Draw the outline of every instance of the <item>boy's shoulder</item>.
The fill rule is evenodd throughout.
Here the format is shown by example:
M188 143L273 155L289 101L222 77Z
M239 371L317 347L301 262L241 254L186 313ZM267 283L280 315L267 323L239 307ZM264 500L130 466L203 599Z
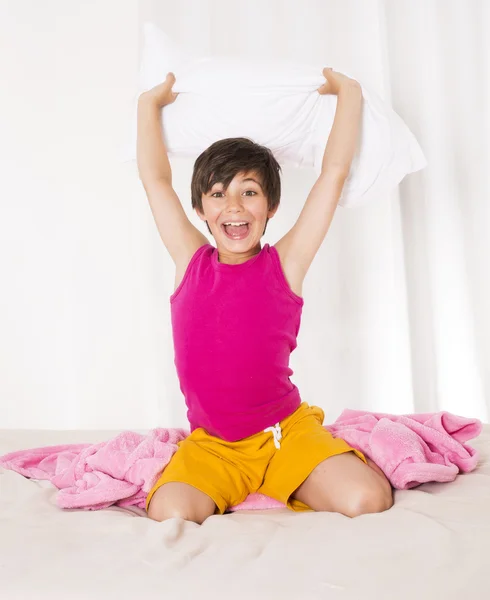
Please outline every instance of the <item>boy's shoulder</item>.
M174 291L175 292L179 286L183 279L188 267L190 262L199 249L209 244L208 240L203 236L204 243L203 243L196 240L194 244L189 244L189 247L179 256L175 262L176 268L175 274Z
M283 238L272 246L277 252L283 274L289 287L297 296L302 297L302 292L304 277L303 273L294 266L294 260L288 254L287 241Z

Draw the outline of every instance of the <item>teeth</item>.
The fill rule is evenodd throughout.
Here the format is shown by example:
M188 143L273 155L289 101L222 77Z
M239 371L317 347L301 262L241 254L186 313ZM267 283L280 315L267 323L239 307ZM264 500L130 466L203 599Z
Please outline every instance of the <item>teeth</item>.
M247 222L242 222L240 223L224 223L224 225L238 226L241 225L247 224Z

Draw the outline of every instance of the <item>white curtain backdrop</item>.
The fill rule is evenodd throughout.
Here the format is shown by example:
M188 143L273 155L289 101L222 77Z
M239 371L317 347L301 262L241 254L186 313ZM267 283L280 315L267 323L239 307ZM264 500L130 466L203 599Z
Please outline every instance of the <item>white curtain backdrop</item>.
M347 70L391 104L416 136L429 163L423 171L407 176L393 193L359 209L338 208L327 236L305 279L303 318L297 347L291 358L292 377L305 401L323 407L329 423L346 407L394 413L446 411L490 420L490 204L489 199L490 3L483 0L179 0L70 1L0 0L0 155L1 165L0 428L97 429L140 429L186 425L185 407L175 370L168 299L174 288L174 266L158 235L134 163L120 163L120 149L126 140L137 83L141 24L148 19L195 52L299 60ZM313 170L283 169L281 206L261 242L274 244L294 223L315 180ZM172 160L174 186L191 221L214 243L206 227L190 209L190 183L193 161Z

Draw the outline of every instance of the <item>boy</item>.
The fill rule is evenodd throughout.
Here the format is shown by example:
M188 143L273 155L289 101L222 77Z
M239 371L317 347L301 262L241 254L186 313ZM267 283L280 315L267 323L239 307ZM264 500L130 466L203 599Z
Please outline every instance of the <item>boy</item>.
M320 174L294 227L273 246L259 242L280 203L280 168L271 151L244 137L217 141L197 158L192 179L192 204L216 241L217 249L189 221L172 186L172 174L161 132L161 108L175 101L178 95L171 90L176 78L169 72L165 82L142 94L138 104L138 168L159 233L176 266L175 290L170 298L176 367L188 409L191 435L183 441L147 497L148 517L160 521L176 516L199 523L215 513L221 514L256 491L271 496L297 511L310 510L339 512L350 517L388 509L393 505L392 487L380 468L340 438L334 438L323 428L323 409L302 402L297 387L290 381L289 356L296 346L303 303L301 283L330 226L356 148L362 108L362 89L358 82L330 69L323 70L327 82L318 89L319 94L333 93L338 97L334 123L327 143Z

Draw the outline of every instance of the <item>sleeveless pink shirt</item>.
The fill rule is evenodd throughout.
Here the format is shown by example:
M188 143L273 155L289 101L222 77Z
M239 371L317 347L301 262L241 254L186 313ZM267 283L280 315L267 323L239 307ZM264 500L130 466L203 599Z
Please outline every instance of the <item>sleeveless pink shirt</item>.
M244 263L233 265L218 262L218 250L208 243L197 250L190 261L180 285L170 297L172 327L176 367L181 389L188 409L187 415L192 430L202 426L208 433L229 441L235 441L252 435L274 425L294 412L301 403L299 389L289 380L293 372L289 365L290 354L296 347L304 300L292 291L284 275L277 250L266 243L259 253Z

